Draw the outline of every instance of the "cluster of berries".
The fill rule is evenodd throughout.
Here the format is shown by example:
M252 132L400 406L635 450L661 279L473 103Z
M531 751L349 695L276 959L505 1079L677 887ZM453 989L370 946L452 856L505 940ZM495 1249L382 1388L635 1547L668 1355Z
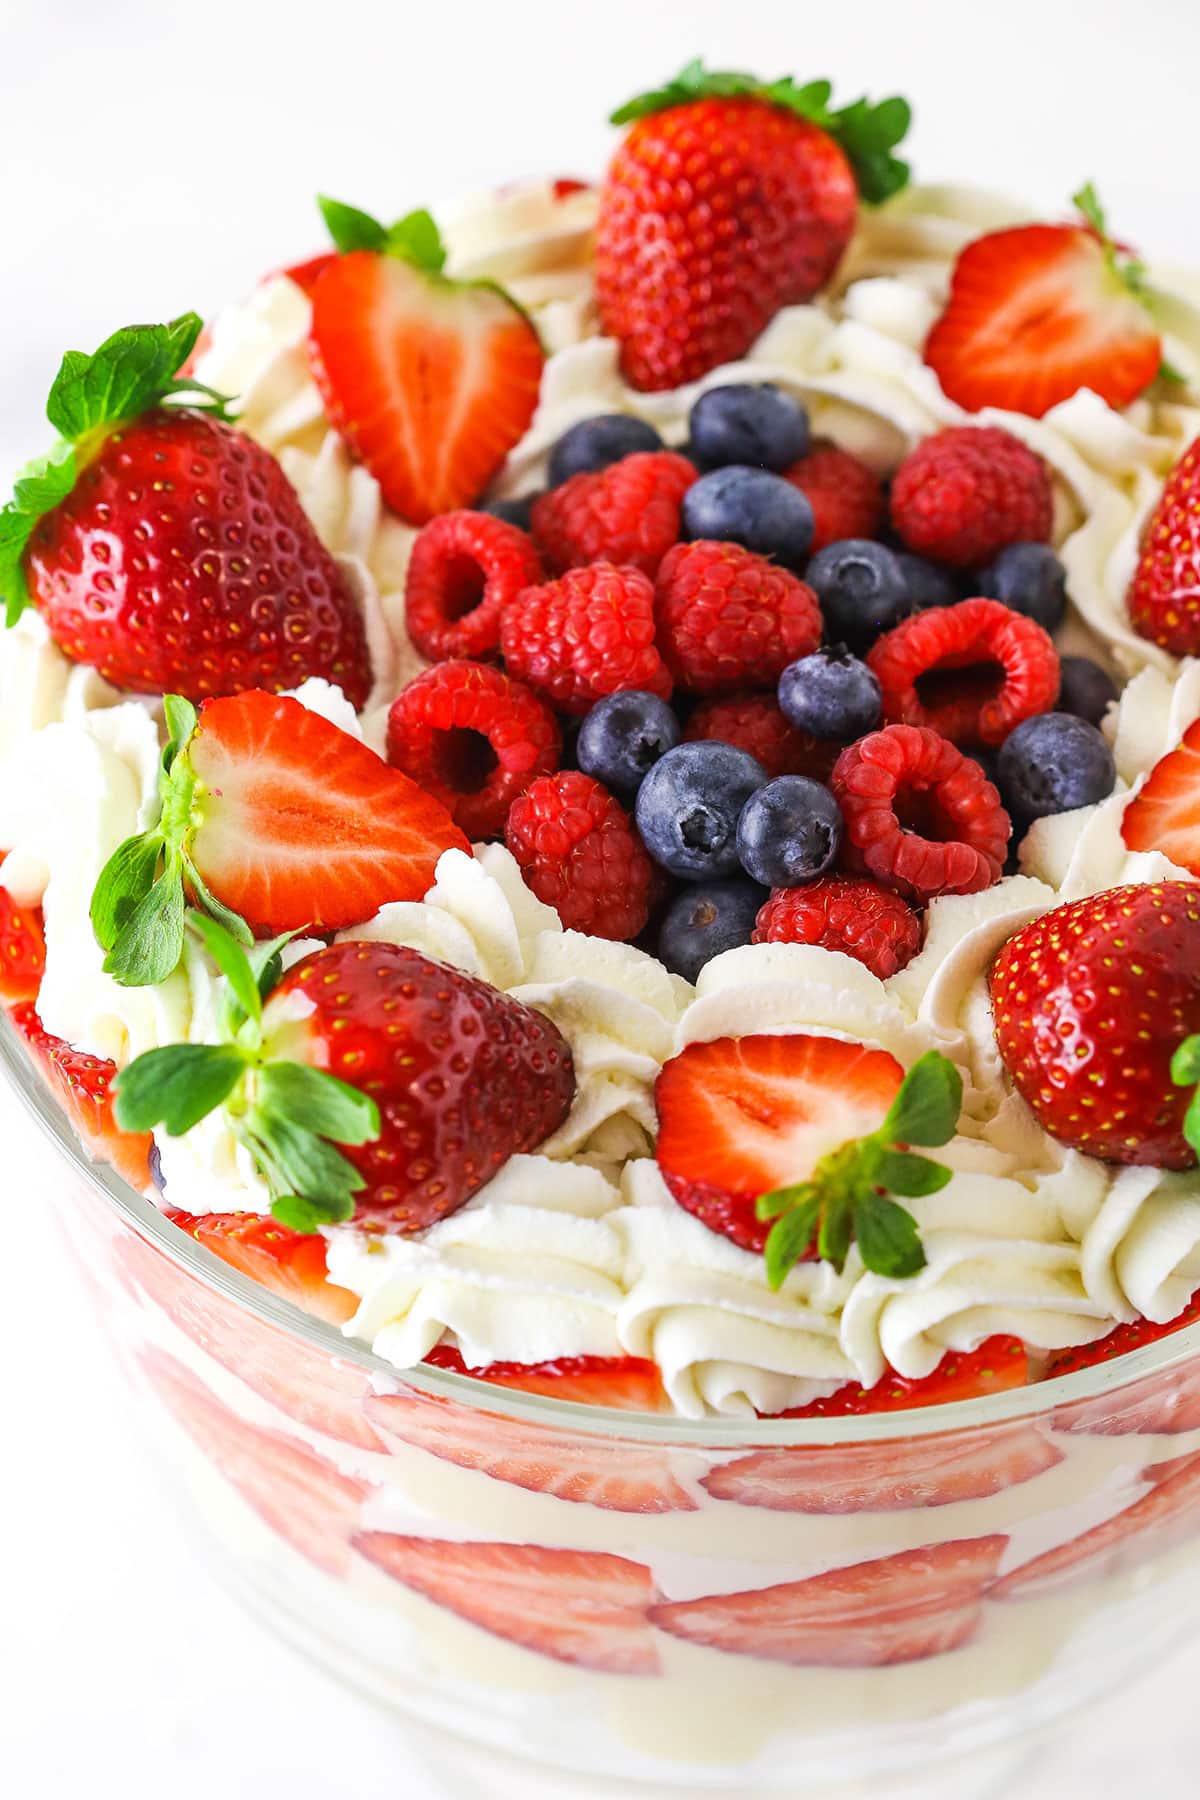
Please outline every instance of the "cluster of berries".
M1103 798L1115 781L1111 755L1096 725L1115 690L1095 663L1057 655L1051 635L1065 611L1065 574L1049 543L1053 498L1042 462L1010 434L989 427L947 430L920 444L897 471L888 496L878 474L844 450L812 439L804 407L769 382L711 387L693 405L685 450L668 450L649 423L619 414L581 420L551 450L545 491L435 518L415 541L407 582L407 630L432 665L400 694L389 715L388 760L441 800L472 839L503 838L538 896L557 907L567 927L652 945L668 966L692 980L715 953L753 939L815 942L856 956L884 977L905 964L921 942L917 908L938 894L974 892L1000 877L1014 824Z

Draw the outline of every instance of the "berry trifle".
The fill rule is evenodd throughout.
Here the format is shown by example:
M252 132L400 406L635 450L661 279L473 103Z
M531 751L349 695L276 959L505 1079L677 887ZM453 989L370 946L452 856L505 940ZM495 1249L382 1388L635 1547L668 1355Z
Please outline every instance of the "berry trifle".
M46 406L55 446L23 472L0 519L0 977L13 1070L18 1043L82 1143L65 1223L136 1381L163 1404L166 1460L254 1602L331 1665L428 1725L550 1768L686 1790L824 1792L892 1777L933 1795L938 1758L976 1757L948 1791L967 1795L984 1751L1118 1681L1189 1628L1200 1490L1200 986L1200 315L1185 277L1158 278L1113 234L1090 184L1058 219L971 189L914 187L898 152L910 119L902 99L834 106L828 82L759 81L697 64L613 115L622 132L603 180L545 179L389 223L323 198L331 248L275 274L217 317L126 328L63 361Z

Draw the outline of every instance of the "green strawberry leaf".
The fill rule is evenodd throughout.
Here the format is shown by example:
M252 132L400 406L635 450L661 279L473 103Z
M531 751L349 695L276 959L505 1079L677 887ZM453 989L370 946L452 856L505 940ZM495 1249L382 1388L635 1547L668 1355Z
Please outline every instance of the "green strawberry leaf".
M168 741L163 753L162 763L163 773L169 774L179 754L185 749L197 727L198 715L196 708L190 701L180 695L168 694L163 699L164 716L168 730Z
M293 931L288 931L271 940L255 944L247 953L258 985L260 996L264 1001L278 983L282 974L282 952L297 934Z
M23 564L27 545L40 518L67 497L74 487L77 474L75 451L71 444L59 442L48 454L28 464L15 483L13 497L0 512L0 592L5 602L5 625L12 627L31 601Z
M95 937L100 947L107 952L111 951L134 913L150 892L157 877L164 846L161 833L156 830L132 837L121 844L102 869L92 897L90 915Z
M336 249L344 255L361 250L383 252L387 248L388 230L380 221L364 211L326 196L318 195L317 204Z
M223 927L239 944L248 947L253 943L253 934L242 918L217 898L200 875L191 857L187 855L185 862L187 881L193 895L207 915Z
M857 1200L854 1207L854 1233L864 1265L870 1271L892 1279L910 1278L926 1265L926 1259L915 1219L903 1208L883 1195L869 1194Z
M810 1247L816 1230L821 1203L819 1194L809 1186L806 1199L778 1217L768 1236L765 1247L765 1262L768 1282L773 1290L779 1290L792 1267L805 1256Z
M1185 1115L1183 1129L1185 1138L1200 1159L1200 1090L1194 1093Z
M908 1072L879 1131L879 1140L884 1143L915 1144L928 1147L944 1144L954 1132L962 1104L962 1079L953 1063L936 1051L929 1051L919 1059Z
M176 969L182 955L184 939L185 900L181 859L168 851L163 872L129 911L106 955L103 968L123 986L153 986L167 979ZM100 910L105 923L120 912L130 896L109 890L103 897ZM136 858L128 860L136 867Z
M318 196L318 205L336 248L342 254L363 250L396 256L429 273L439 274L445 266L446 253L438 228L431 214L426 209L416 209L388 227L364 211L324 196Z
M1200 1082L1200 1034L1195 1034L1185 1039L1176 1049L1171 1059L1170 1070L1172 1082L1180 1086L1188 1086Z
M923 1197L938 1191L945 1187L952 1177L952 1171L944 1165L925 1157L898 1150L882 1149L875 1166L875 1178L879 1185L892 1193L906 1197Z
M821 1204L817 1243L818 1256L833 1266L839 1273L843 1270L854 1235L854 1217L852 1204L848 1195L836 1192Z
M379 1137L382 1126L378 1106L369 1096L329 1074L303 1063L280 1061L266 1064L259 1077L259 1105L265 1116L303 1118L307 1129L338 1144L362 1145Z
M64 440L77 442L97 430L141 415L171 391L174 379L193 348L202 330L202 321L196 313L187 313L167 324L130 326L113 333L92 355L71 350L65 354L49 395L46 408L48 420Z
M353 1217L353 1202L314 1201L295 1194L277 1196L272 1203L271 1211L274 1218L295 1232L314 1235L323 1224L344 1222Z
M144 1053L118 1075L114 1087L116 1121L124 1131L146 1132L161 1124L169 1136L181 1136L225 1102L247 1069L246 1058L231 1045L176 1044Z
M296 1195L326 1210L324 1222L332 1222L353 1212L353 1195L366 1186L366 1178L334 1147L306 1127L257 1105L235 1124L235 1130L249 1148L274 1195Z
M426 209L418 209L411 212L391 226L387 235L387 252L411 263L429 273L437 274L443 270L446 260L446 253L439 230L431 214Z
M215 918L203 912L192 910L187 917L187 927L200 939L208 953L227 980L231 994L241 1011L241 1017L236 1021L235 1030L247 1018L259 1023L262 1017L262 1001L257 979L242 943Z

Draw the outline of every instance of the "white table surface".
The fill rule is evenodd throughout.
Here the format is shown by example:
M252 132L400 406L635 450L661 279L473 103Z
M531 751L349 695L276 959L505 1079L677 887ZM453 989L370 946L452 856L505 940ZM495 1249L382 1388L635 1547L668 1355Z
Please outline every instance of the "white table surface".
M1091 0L1086 9L1046 0L1011 0L985 17L955 0L862 0L831 7L750 0L607 0L602 6L513 0L266 5L250 0L0 0L0 165L5 175L0 240L0 342L5 344L0 479L45 442L41 402L63 348L93 345L119 322L211 307L322 240L309 196L321 189L387 213L527 172L586 173L603 164L608 108L702 50L711 62L838 78L844 90L904 91L918 106L914 156L925 178L977 180L1035 196L1052 214L1084 177L1094 176L1119 228L1160 258L1200 260L1192 90L1200 55L1200 13L1186 0ZM267 1793L311 1800L342 1790L361 1800L433 1800L390 1722L292 1657L215 1590L154 1485L129 1408L37 1193L48 1151L6 1095L0 1094L4 1262L0 1357L9 1448L0 1489L3 1627L0 1678L0 1767L6 1792L36 1800L85 1791L94 1800L207 1800ZM1200 1645L1068 1733L1020 1785L1023 1800L1079 1800L1103 1790L1191 1800L1200 1756Z

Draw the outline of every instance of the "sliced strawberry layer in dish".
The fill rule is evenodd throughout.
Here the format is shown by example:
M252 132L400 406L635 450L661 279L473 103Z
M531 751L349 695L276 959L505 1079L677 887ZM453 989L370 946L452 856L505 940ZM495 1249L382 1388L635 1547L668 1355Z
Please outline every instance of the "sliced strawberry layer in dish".
M631 1357L611 1358L589 1355L566 1357L534 1364L500 1362L469 1368L458 1350L450 1346L436 1346L425 1359L426 1363L496 1385L582 1404L626 1410L659 1413L672 1411L657 1365L650 1360Z

